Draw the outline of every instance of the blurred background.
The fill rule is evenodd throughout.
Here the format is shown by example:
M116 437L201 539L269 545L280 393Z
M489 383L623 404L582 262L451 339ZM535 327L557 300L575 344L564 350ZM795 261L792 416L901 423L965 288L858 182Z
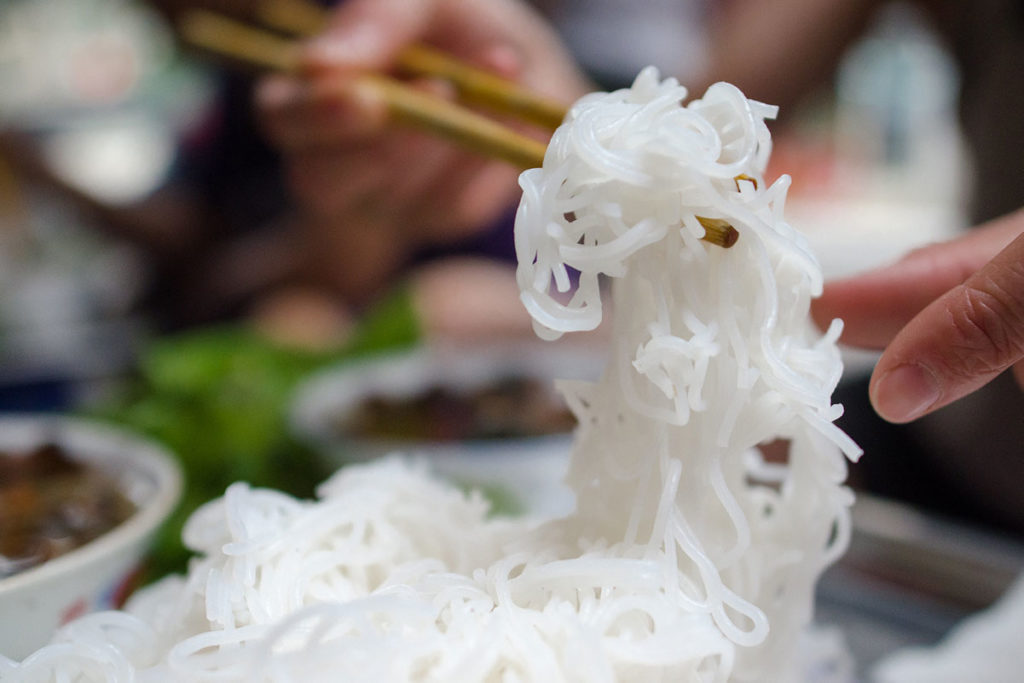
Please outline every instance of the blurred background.
M302 270L287 231L293 207L273 151L265 144L252 115L251 77L228 71L181 48L167 13L186 3L150 3L121 0L7 0L0 13L0 409L67 408L134 368L140 352L165 334L216 324L246 325L254 320L304 345L339 346L366 308L392 291L383 286L359 302L291 296ZM877 13L827 83L785 110L769 175L792 174L790 218L814 240L827 275L835 277L885 262L915 246L949 237L968 225L969 163L957 122L958 70L928 18L909 4L890 3ZM542 4L592 78L604 88L626 86L641 67L652 62L686 82L704 66L710 0L658 0L626 21L622 3L611 0L559 0ZM220 3L244 10L246 2Z
M171 18L182 3L121 0L5 0L0 5L0 411L75 412L123 424L166 443L185 462L188 485L178 520L238 478L307 495L330 467L290 430L288 412L294 389L316 372L369 353L407 349L435 341L489 343L530 333L507 279L509 262L473 263L435 259L356 298L342 297L303 276L303 260L290 231L295 211L274 152L265 141L253 116L252 79L183 49ZM788 218L811 237L828 277L845 275L893 260L916 246L952 237L972 223L972 163L960 123L961 70L932 17L910 2L881 3L822 84L788 106L778 127L770 176L793 175ZM640 67L652 63L686 81L699 75L708 60L707 30L715 0L658 0L640 4L611 0L557 0L537 5L553 21L591 78L606 89L628 85ZM992 599L1015 571L1023 512L1001 518L989 504L971 504L935 482L914 479L918 491L888 485L904 474L862 472L857 466L853 482L951 521L968 549L936 546L945 563L929 589L944 599L900 603L904 643L934 640L960 615ZM913 448L868 415L865 384L874 356L849 351L850 373L841 388L869 460ZM891 595L874 583L852 585L844 576L834 604L892 611ZM871 546L872 553L913 536L949 540L948 528L916 522L894 528L876 507L871 534L909 534ZM166 533L156 571L183 567L174 523ZM967 559L975 591L947 589ZM480 303L453 311L444 302L466 298ZM244 15L245 0L219 3ZM900 576L922 572L916 563Z

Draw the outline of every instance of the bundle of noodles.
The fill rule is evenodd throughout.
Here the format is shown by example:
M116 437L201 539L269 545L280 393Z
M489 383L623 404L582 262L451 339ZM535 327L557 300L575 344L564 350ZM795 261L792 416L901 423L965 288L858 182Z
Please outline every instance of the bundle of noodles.
M545 523L487 518L484 501L436 481L402 459L343 469L323 485L315 502L239 485L195 514L186 528L186 542L199 553L186 576L169 579L138 594L126 611L89 616L67 626L52 643L18 664L0 657L0 679L24 681L435 681L439 682L788 681L801 679L797 639L811 617L813 582L847 542L849 493L841 485L854 445L832 425L831 392L840 375L836 325L823 337L808 324L808 300L822 287L820 274L802 239L782 219L786 180L766 188L761 175L770 143L763 119L773 112L721 83L684 108L685 89L648 70L628 90L581 99L551 143L544 166L522 175L524 195L516 226L523 298L544 336L593 327L601 320L599 273L613 277L614 344L601 381L564 387L581 422L569 472L579 507L570 517ZM728 251L699 241L703 229L695 216L726 219L741 232L738 244ZM790 441L788 463L765 463L753 446L776 438ZM580 271L573 293L568 267ZM548 295L552 281L566 294Z
M600 275L612 277L613 345L608 366L600 383L564 387L579 422L569 481L577 496L574 535L607 543L606 555L652 562L658 597L736 645L735 680L792 680L796 639L811 617L814 585L821 571L842 552L848 541L850 492L841 485L847 472L843 454L858 457L859 448L832 423L842 411L830 399L843 367L835 344L842 326L837 320L823 337L809 321L809 299L821 293L822 273L802 236L783 220L788 176L766 188L762 174L771 148L765 121L776 109L747 99L735 87L720 82L683 108L685 89L648 68L629 90L583 97L551 141L542 167L522 174L523 197L516 223L519 286L540 337L594 328L602 319ZM740 231L739 241L729 250L705 245L699 217L723 219ZM788 461L766 463L754 446L772 441L789 442ZM718 654L710 647L694 654L694 662ZM574 290L569 269L579 271Z

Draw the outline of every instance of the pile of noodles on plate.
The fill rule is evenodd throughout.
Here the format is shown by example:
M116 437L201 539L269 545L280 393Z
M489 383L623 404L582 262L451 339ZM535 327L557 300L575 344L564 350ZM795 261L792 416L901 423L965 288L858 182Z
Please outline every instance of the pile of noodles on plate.
M810 657L805 652L839 651L817 635L814 648L800 647L812 617L814 582L847 545L852 494L841 484L857 447L832 422L841 412L829 399L841 373L837 323L823 336L808 320L809 301L822 290L822 274L806 242L783 218L788 178L766 185L763 174L771 143L765 122L775 111L721 82L685 105L687 90L649 68L628 89L582 97L555 134L542 167L524 172L516 232L522 298L543 338L597 326L607 297L614 312L610 356L600 381L562 386L579 422L568 475L578 509L563 520L490 519L484 499L431 478L422 464L398 457L343 469L322 485L315 501L238 484L194 514L184 538L197 554L186 576L169 578L139 593L124 612L100 613L69 624L49 645L19 663L0 660L0 678L5 680L206 681L588 681L757 681L842 680L848 675L841 658ZM739 231L739 241L728 250L703 242L699 217L725 220ZM767 462L755 446L779 439L789 444L787 460Z

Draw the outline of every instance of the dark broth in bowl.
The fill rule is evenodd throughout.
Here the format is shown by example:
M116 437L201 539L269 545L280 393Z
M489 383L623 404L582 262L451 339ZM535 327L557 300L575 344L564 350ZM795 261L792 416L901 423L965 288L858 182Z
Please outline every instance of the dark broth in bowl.
M86 463L73 459L58 445L46 444L25 452L0 451L0 579L29 569L81 546L97 538L129 518L137 507L123 495L113 477Z
M445 441L521 438L570 432L576 424L574 416L560 399L550 391L546 383L524 377L506 377L476 388L458 389L448 386L437 385L410 396L372 395L364 399L352 414L337 422L339 431L350 437Z

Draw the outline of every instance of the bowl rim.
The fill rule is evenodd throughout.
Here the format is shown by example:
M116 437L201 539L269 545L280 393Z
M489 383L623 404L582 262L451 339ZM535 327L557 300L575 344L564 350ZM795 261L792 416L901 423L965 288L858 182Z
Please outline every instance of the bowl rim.
M110 449L115 460L133 460L132 467L153 477L156 486L154 494L145 500L128 519L96 539L44 563L0 580L0 597L31 585L44 582L100 560L105 555L136 542L157 529L168 517L179 502L183 489L183 477L180 465L167 449L147 438L122 428L89 419L59 415L25 413L0 415L0 449L9 441L3 436L12 431L27 442L34 443L49 440L69 449L73 457L95 461L91 451L94 446L101 444ZM85 452L77 451L86 443Z

